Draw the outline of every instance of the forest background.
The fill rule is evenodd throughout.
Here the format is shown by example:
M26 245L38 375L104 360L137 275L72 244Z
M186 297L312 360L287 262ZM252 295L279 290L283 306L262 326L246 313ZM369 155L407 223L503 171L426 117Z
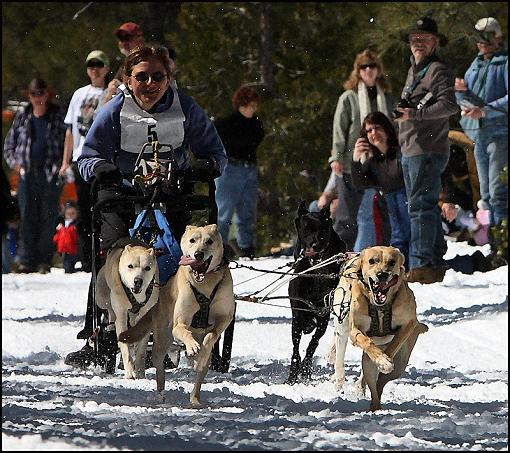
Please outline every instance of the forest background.
M399 99L409 66L410 48L400 40L400 34L422 16L432 16L450 42L439 53L450 65L455 76L462 77L477 52L473 37L474 25L479 18L490 16L497 18L503 29L506 44L508 36L508 2L345 2L341 3L217 2L206 3L194 2L2 2L2 110L6 109L9 100L25 101L23 90L31 79L38 75L47 80L54 91L56 102L66 109L74 90L89 83L85 69L85 59L90 50L101 49L112 59L120 54L113 31L125 21L137 22L145 32L146 41L160 42L172 48L176 55L178 86L194 98L213 119L229 114L231 110L230 96L242 83L257 86L262 98L258 114L264 124L266 136L258 152L260 183L257 234L258 253L267 253L270 247L292 239L294 214L300 200L312 201L320 193L330 173L327 161L330 153L334 111L345 81L351 72L356 54L368 47L380 52L395 101ZM10 118L3 115L3 139L10 125ZM459 116L451 118L451 129L459 129Z

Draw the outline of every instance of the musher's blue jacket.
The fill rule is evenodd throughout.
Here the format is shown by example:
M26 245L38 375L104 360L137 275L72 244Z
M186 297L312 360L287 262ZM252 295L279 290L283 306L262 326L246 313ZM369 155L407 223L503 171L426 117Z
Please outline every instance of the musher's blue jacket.
M81 155L77 160L80 173L86 181L90 181L94 174L94 169L97 163L104 160L114 163L125 176L132 175L137 154L127 152L121 149L121 135L120 114L125 98L124 93L119 89L113 99L100 108L94 121L85 139ZM214 163L216 167L222 174L227 162L226 153L224 147L214 125L207 116L201 107L190 97L177 89L180 103L185 117L184 123L184 137L182 145L174 150L176 157L177 165L180 170L186 170L190 164L186 151L190 149L196 158L210 158ZM159 113L169 109L173 102L174 92L170 85L165 94L156 106L155 112ZM159 157L165 158L163 151Z

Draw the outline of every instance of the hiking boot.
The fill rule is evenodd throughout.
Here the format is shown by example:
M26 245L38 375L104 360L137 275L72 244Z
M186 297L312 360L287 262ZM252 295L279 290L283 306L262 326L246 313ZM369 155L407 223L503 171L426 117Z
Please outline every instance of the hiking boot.
M34 271L34 269L24 264L19 264L15 272L18 273L33 273Z
M78 351L70 353L64 358L64 364L79 368L84 369L93 364L94 360L94 349L87 341L84 347Z
M92 329L93 328L85 326L77 335L76 338L79 339L88 339L92 334Z
M42 274L46 274L50 273L51 268L50 265L46 264L40 264L37 269L38 273Z
M254 247L249 247L247 248L241 248L239 249L240 253L239 252L239 257L243 257L248 258L252 261L255 257L255 251Z
M430 266L423 266L419 267L413 268L407 273L407 280L410 284L415 282L425 284L429 284L437 282L439 277L439 272L434 267ZM438 281L442 281L442 279Z
M434 266L433 269L435 273L435 282L442 282L444 278L446 272L448 268L447 266Z

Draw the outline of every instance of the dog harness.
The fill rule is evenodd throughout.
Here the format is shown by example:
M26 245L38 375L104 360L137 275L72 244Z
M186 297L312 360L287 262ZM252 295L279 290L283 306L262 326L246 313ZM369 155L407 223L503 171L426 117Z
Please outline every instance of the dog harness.
M200 308L194 315L191 323L191 327L196 328L207 328L211 326L208 322L210 307L210 305L213 300L217 290L222 280L221 279L213 290L209 299L203 294L196 289L193 285L190 285L192 289L195 296L196 300L200 307Z
M366 336L371 337L375 336L378 337L383 337L391 334L392 335L396 334L398 329L391 329L392 309L392 304L386 304L381 307L375 307L369 302L368 308L368 312L371 319L370 329L366 332Z
M122 283L122 287L132 306L128 311L133 314L138 314L141 308L146 305L150 298L151 297L154 285L154 276L147 288L145 293L146 299L140 304L135 298L131 290Z

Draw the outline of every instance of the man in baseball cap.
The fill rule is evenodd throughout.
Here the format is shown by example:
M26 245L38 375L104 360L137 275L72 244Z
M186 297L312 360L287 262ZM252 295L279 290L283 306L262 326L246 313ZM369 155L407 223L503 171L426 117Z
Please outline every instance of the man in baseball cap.
M491 44L491 37L500 38L502 37L502 32L501 27L499 23L495 18L491 17L486 17L478 20L475 25L476 35L476 41L482 43Z
M460 122L466 133L475 143L474 155L479 178L481 199L489 208L491 227L500 225L508 218L508 186L499 176L508 163L508 54L503 42L502 30L498 21L492 17L483 17L475 23L475 39L478 53L463 77L455 80L456 97L463 110ZM493 267L507 264L508 252L502 258L497 252L496 238L489 234L489 240Z
M139 25L133 22L126 22L116 29L114 33L118 40L119 49L123 55L127 56L133 49L144 44L143 32Z
M114 76L108 85L103 101L106 102L112 98L116 92L118 87L122 84L124 72L123 66L126 58L135 48L143 46L145 42L142 29L139 25L133 22L125 22L115 30L113 34L117 37L119 50L122 53L116 57L112 66L113 70Z

